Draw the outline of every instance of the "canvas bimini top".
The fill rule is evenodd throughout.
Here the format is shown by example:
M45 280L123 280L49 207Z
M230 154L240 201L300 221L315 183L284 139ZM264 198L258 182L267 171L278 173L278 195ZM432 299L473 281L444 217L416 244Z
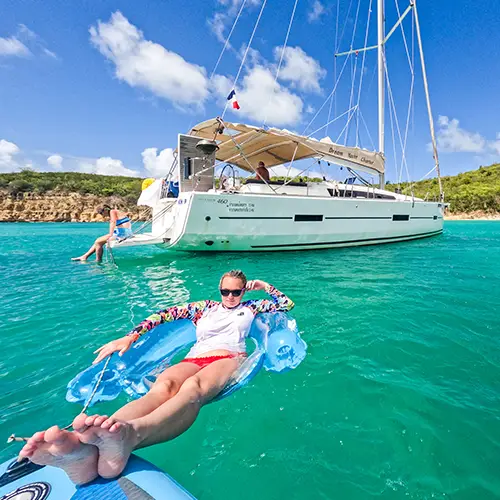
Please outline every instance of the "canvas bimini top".
M269 128L264 128L243 124L223 121L217 117L195 125L190 131L189 135L216 141L219 148L216 153L216 160L230 163L250 172L254 172L255 165L262 161L268 168L288 162L311 158L318 158L342 166L351 168L373 174L383 174L385 170L385 159L383 154L355 147L348 147L334 143L327 137L320 140L296 134L285 129Z

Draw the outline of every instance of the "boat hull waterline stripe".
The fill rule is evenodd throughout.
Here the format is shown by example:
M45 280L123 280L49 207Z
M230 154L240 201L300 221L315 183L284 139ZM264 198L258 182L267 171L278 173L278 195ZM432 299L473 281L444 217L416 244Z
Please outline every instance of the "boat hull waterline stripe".
M331 216L325 216L323 220L391 220L398 221L403 219L395 219L391 216L356 216L352 217L346 216L341 216L337 217ZM219 220L291 220L295 217L269 217L265 216L261 217L257 216L252 216L248 217L242 216L237 216L233 217L229 216L218 216ZM430 216L428 217L410 217L409 220L426 219L433 220L442 219L442 217ZM302 218L309 216L296 215L294 220L302 222L307 221ZM320 216L312 215L310 221L321 221ZM406 221L409 219L404 219Z
M441 234L442 230L425 233L421 233L410 235L397 236L393 237L374 238L328 242L319 242L303 243L287 244L265 245L254 245L250 248L289 248L293 247L316 246L323 246L327 245L330 246L351 244L368 242L385 241L387 242L397 240L403 240L428 237Z

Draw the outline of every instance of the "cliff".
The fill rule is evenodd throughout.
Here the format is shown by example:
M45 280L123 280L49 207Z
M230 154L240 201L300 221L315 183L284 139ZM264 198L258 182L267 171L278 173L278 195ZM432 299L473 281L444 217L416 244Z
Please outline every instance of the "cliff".
M44 194L26 193L21 193L14 196L5 192L0 192L0 222L101 222L105 220L101 215L95 213L95 208L105 203L111 206L115 206L127 212L134 219L140 219L145 207L142 207L141 214L138 206L124 198L115 196L105 197L89 194L71 193L67 194L49 193Z
M133 219L140 218L139 209L135 204L141 192L141 179L133 177L109 176L71 172L37 172L26 169L20 172L6 173L0 174L0 222L7 222L27 221L32 222L96 222L103 221L103 217L95 213L95 208L102 204L106 204L127 211Z

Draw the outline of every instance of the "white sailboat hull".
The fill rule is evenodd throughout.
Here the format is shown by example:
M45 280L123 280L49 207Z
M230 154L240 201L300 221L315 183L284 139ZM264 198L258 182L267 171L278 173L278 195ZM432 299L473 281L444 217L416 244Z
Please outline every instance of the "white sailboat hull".
M201 193L192 192L181 195L164 228L157 222L153 224L156 244L161 237L165 247L181 251L266 251L303 250L380 244L409 240L437 235L442 232L444 204L436 202L346 198L251 194ZM127 242L127 246L133 246L133 238Z

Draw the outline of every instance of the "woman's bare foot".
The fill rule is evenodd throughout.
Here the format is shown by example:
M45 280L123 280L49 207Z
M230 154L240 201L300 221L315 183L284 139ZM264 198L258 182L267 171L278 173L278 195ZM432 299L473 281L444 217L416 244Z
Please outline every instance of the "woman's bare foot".
M20 457L27 457L33 462L40 465L49 465L63 469L71 480L76 484L84 484L90 482L98 476L97 468L98 454L97 447L81 443L76 434L59 429L56 425L46 431L35 433L28 441L19 454Z
M70 259L73 261L78 261L85 262L87 259L87 257L83 256L79 256L81 257L75 257Z
M112 417L95 415L90 417L82 414L75 418L73 425L76 434L82 443L96 446L99 451L99 455L97 469L99 476L106 478L112 478L117 476L122 472L126 465L131 453L138 442L137 434L132 426L125 422L118 421Z

